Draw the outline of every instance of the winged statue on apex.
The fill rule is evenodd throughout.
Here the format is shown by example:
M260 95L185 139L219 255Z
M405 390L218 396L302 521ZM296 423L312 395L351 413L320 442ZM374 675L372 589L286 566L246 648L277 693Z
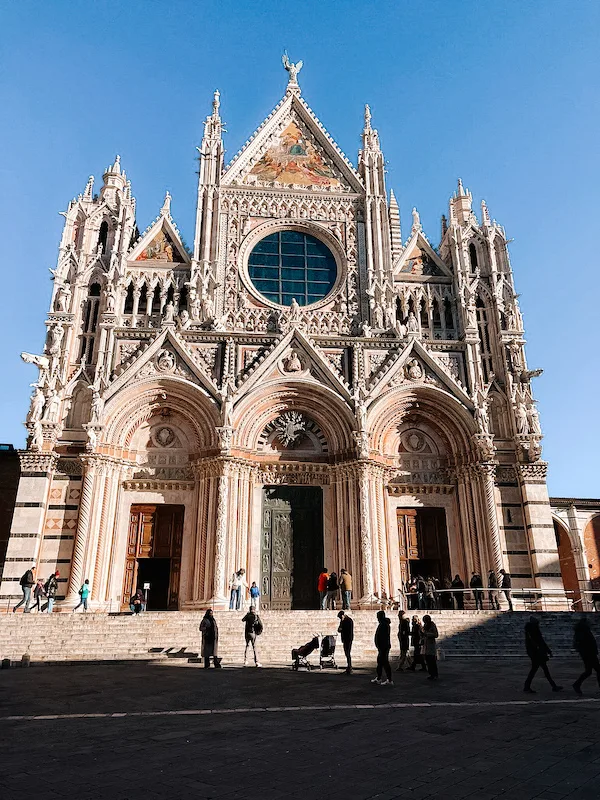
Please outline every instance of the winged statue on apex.
M289 74L289 84L298 84L297 76L303 66L303 61L301 60L295 64L289 60L288 54L286 50L282 56L282 63L284 67Z

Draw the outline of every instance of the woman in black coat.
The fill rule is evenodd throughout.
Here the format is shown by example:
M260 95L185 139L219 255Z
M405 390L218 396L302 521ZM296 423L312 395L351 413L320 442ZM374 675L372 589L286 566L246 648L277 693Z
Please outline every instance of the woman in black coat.
M413 648L413 662L409 669L415 672L417 664L421 664L421 671L427 671L422 653L423 633L423 629L418 616L414 615L412 618L411 641Z
M385 685L394 685L391 676L391 666L389 660L389 654L391 647L391 636L390 632L391 626L390 620L386 616L384 610L379 610L377 614L378 625L375 634L374 641L378 652L377 661L377 676L371 682L376 684ZM385 670L386 679L382 681L382 675Z
M214 666L217 668L221 666L218 656L218 627L212 609L208 609L199 627L202 637L201 657L203 658L205 668L210 668L210 658L213 657Z

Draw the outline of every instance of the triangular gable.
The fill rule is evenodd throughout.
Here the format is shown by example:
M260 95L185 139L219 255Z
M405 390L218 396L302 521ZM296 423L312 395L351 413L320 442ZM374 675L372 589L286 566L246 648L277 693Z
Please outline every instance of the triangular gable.
M234 395L235 399L246 393L259 382L263 383L268 377L276 377L283 382L286 378L278 369L278 363L285 354L291 349L297 351L299 355L304 357L306 368L301 371L303 380L315 379L327 386L347 400L351 399L350 389L333 368L327 359L301 331L296 328L292 328L254 371L250 373L246 379L239 384ZM287 377L294 379L294 373L290 373Z
M386 389L388 385L393 384L395 379L400 384L399 378L403 377L403 371L411 359L416 359L424 367L421 378L414 378L414 385L428 382L428 371L439 383L462 403L471 409L473 404L470 398L463 388L452 378L435 358L417 339L413 338L396 360L390 367L388 371L382 374L373 386L369 390L369 398L373 400ZM409 379L405 385L411 386Z
M421 231L417 230L412 235L398 258L393 265L392 270L394 277L400 279L406 275L425 276L441 276L452 277L452 274L445 263L433 249Z
M176 360L173 364L173 368L163 370L160 365L152 373L148 372L148 378L151 374L155 377L179 377L197 382L204 391L215 400L219 400L217 387L201 370L183 344L171 329L167 329L158 335L154 342L111 383L105 395L105 400L107 400L138 377L147 377L144 368L152 363L156 358L160 358L160 351L165 350L174 354ZM166 362L168 368L168 358Z
M151 262L165 265L173 263L190 264L190 258L186 251L178 231L170 216L161 214L143 235L128 256L129 262Z
M363 192L363 186L359 174L339 148L301 97L295 94L288 94L267 118L225 170L221 183L225 185L252 185L272 188L276 186L300 188L316 191Z

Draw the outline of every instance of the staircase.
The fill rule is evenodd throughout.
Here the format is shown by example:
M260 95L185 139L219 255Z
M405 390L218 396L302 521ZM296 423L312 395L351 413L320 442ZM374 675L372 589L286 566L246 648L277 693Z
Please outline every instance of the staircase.
M73 661L193 659L199 657L200 639L198 628L203 615L202 611L184 612L149 612L138 615L94 613L82 614L0 614L0 658L18 662L27 653L33 662ZM438 644L441 657L507 657L524 656L523 627L530 613L481 611L431 611L440 633ZM262 664L291 664L291 649L307 642L317 633L323 635L336 633L339 622L334 611L266 611L261 614L265 632L257 640ZM242 612L221 611L215 614L219 628L219 653L225 664L242 664L244 648ZM570 655L574 624L582 615L568 612L542 612L537 614L543 634L555 655ZM373 638L376 625L375 613L371 611L352 611L356 631L352 655L357 664L372 662L376 656ZM398 655L397 614L391 613L392 629L392 655ZM600 642L600 615L589 614L589 618L596 636ZM346 665L340 642L336 654L339 665Z

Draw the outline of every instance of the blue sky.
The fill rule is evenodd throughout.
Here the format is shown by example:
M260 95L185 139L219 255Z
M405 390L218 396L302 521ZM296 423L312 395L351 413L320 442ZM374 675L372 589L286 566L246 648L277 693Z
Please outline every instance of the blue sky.
M597 140L600 4L596 2L461 0L273 2L200 2L143 0L45 3L1 1L0 98L2 102L0 177L0 213L4 299L0 323L3 390L1 398L0 441L24 445L24 420L35 369L20 362L19 351L41 352L51 286L48 268L54 266L63 219L58 215L93 173L98 179L116 153L120 153L138 202L138 226L143 230L159 210L166 188L173 194L172 212L187 242L192 241L196 184L195 154L214 88L220 88L228 157L232 157L283 94L287 76L279 63L283 49L306 64L300 75L303 95L348 157L356 163L364 102L369 102L388 164L388 185L399 198L405 234L410 226L410 209L417 206L430 241L439 242L439 220L460 175L477 203L485 197L492 214L514 239L510 253L525 320L529 368L545 368L535 385L545 436L544 457L550 461L549 488L553 495L600 496L596 458L599 447L597 254L599 165Z

